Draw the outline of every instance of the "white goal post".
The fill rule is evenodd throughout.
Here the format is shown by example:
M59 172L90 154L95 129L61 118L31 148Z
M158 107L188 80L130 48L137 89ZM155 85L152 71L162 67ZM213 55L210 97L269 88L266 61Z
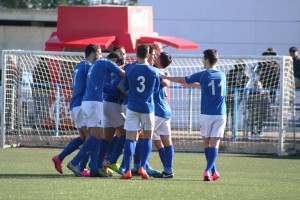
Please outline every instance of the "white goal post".
M0 147L13 146L63 147L74 137L78 135L70 116L69 103L72 92L72 71L75 65L83 59L83 53L71 52L57 52L10 50L2 50L2 85L1 108L1 130ZM295 133L297 128L295 124L295 95L292 60L290 57L278 56L269 57L265 56L226 56L219 59L218 68L227 75L227 94L226 101L228 113L228 123L219 149L224 152L249 153L272 153L280 155L284 155L295 147ZM175 150L180 151L199 152L203 151L202 140L200 136L199 118L201 101L200 96L201 90L193 88L186 88L172 82L169 92L170 103L172 111L171 125ZM197 56L179 55L173 55L173 63L167 68L172 76L186 76L203 70L202 58ZM258 89L253 86L259 83L263 85L264 89ZM129 61L134 59L134 55L128 55Z

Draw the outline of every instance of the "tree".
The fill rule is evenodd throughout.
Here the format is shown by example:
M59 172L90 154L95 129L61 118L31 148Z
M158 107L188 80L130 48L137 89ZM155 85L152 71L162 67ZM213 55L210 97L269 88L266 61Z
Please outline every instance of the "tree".
M0 7L9 8L28 8L27 4L25 3L28 1L24 0L0 0Z
M91 5L100 4L127 5L136 5L137 1L138 0L0 0L0 7L6 8L10 8L31 9L55 9L60 5Z

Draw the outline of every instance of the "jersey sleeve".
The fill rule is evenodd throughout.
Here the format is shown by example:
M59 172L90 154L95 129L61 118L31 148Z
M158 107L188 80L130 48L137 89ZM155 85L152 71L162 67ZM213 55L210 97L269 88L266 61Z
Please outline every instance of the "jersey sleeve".
M108 66L107 64L108 70L109 70L115 74L118 75L122 72L122 69L119 68L116 63L112 62L113 61L108 60Z
M186 75L185 80L187 84L193 83L197 82L195 83L200 83L201 78L202 74L202 72L199 72L192 75L188 76L187 77Z

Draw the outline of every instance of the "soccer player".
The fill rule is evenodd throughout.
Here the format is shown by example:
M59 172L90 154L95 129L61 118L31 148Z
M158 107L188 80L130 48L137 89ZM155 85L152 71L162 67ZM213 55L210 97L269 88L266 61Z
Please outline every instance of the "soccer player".
M88 44L85 49L85 60L81 61L74 69L72 79L73 77L73 93L71 98L70 103L71 116L75 124L75 126L79 132L79 137L72 140L70 142L62 152L58 155L53 157L52 160L54 162L55 168L61 175L63 173L62 168L62 163L66 156L70 154L76 150L79 146L83 144L83 143L89 135L83 115L81 107L82 100L84 93L86 89L86 82L88 71L94 61L100 58L101 54L101 49L99 45L93 44ZM82 175L85 176L89 174L88 170L80 170Z
M109 168L113 168L114 170L119 167L119 164L114 162L117 157L120 157L118 156L120 149L120 147L123 147L125 142L125 135L119 131L117 129L116 133L109 144L107 155L104 162L106 166L109 159L109 157L114 157L112 160L109 165ZM109 83L110 91L108 91L109 95L113 98L114 98L114 102L119 102L120 104L124 100L119 98L125 96L120 93L120 92L117 87L117 83L118 84L123 80L120 76L115 79L111 81L113 82ZM125 46L119 45L113 47L113 52L115 52L122 56L123 60L123 64L119 66L123 69L126 62L126 51L124 47ZM114 156L109 155L114 154ZM121 139L120 141L118 140Z
M78 154L68 163L67 167L77 176L81 176L79 167L79 163L87 157L90 156L90 177L107 177L108 175L101 172L98 165L99 153L99 146L103 133L103 89L105 81L112 71L115 75L124 76L124 71L118 67L116 63L110 60L102 59L94 62L90 69L88 73L86 90L82 102L82 107L83 113L86 119L87 127L89 131L90 135L84 143Z
M162 75L160 76L164 79L167 79L173 82L180 83L184 85L194 83L200 84L201 90L201 110L200 121L201 133L203 137L204 146L204 150L207 162L207 165L203 175L204 176L203 181L211 181L210 172L212 172L213 180L217 180L220 176L216 169L215 164L218 154L218 149L220 140L223 136L224 131L226 123L226 107L225 103L226 85L226 77L224 73L218 70L216 65L218 60L218 55L217 50L213 49L208 49L203 52L204 54L203 63L205 70L194 74L190 76L175 77Z
M114 146L115 151L112 151L110 157L109 155L109 160L106 164L106 166L115 171L118 172L119 166L116 162L119 157L122 153L125 141L125 132L124 128L125 114L123 113L121 103L122 105L121 93L118 89L117 86L123 77L117 76L109 84L104 87L103 115L104 121L103 119L104 135L100 143L100 151L99 156L98 165L101 165L108 150L108 148L117 129L119 136ZM119 53L113 52L108 55L108 58L115 61L120 68L124 63L123 57Z
M123 59L124 63L123 66L126 62L126 51L124 46L120 45L113 47L113 52L115 52L121 55Z
M131 169L132 175L137 176L139 175L138 170L141 164L140 162L139 147L139 143L144 139L143 136L143 131L141 131L140 130L138 142L137 140L135 151L133 156L134 164L133 168ZM158 50L156 49L155 45L150 44L149 47L149 57L147 60L148 63L152 66L154 66L156 60L159 54ZM162 173L159 171L151 167L149 163L147 161L146 167L146 171L148 175L153 177L157 178L162 176ZM154 140L155 147L160 150L163 146L161 140ZM123 104L124 107L128 106Z
M137 47L137 62L131 64L126 70L123 84L124 90L129 92L125 123L126 135L126 139L124 151L125 171L121 178L124 179L128 179L132 177L130 165L137 139L139 130L143 130L143 138L144 138L140 144L139 152L141 163L141 165L138 171L142 178L146 179L150 178L146 171L146 164L150 156L152 148L152 137L154 126L154 104L153 93L159 92L160 78L158 70L149 65L147 61L149 57L149 45L142 44Z
M170 123L171 117L171 110L169 105L167 101L167 87L169 87L169 80L163 79L161 82L159 89L159 92L154 94L155 112L155 124L154 133L153 137L154 143L157 149L165 171L162 172L161 178L174 178L173 168L174 148L172 143L171 134L171 127ZM172 62L172 56L165 52L161 52L155 62L154 66L159 69L160 73L166 75L170 75L166 69Z

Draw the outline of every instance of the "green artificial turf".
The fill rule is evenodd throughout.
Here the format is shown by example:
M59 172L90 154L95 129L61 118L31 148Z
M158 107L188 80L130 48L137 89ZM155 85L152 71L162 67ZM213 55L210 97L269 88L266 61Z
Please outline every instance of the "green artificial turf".
M133 199L137 199L141 200L148 199L154 200L159 199L270 199L300 199L300 157L285 157L281 158L269 155L251 155L229 154L219 154L217 162L217 168L221 176L219 180L215 182L202 182L202 174L206 164L205 158L203 153L175 153L174 168L175 177L172 179L156 179L142 180L139 176L129 180L119 180L120 176L116 175L111 178L79 178L74 176L66 167L67 162L76 154L69 155L64 161L63 175L58 174L54 168L51 158L60 152L60 149L37 149L10 148L6 149L0 149L0 199L94 199L114 199L118 200ZM150 159L150 164L157 169L162 169L159 157L157 152L153 152Z

